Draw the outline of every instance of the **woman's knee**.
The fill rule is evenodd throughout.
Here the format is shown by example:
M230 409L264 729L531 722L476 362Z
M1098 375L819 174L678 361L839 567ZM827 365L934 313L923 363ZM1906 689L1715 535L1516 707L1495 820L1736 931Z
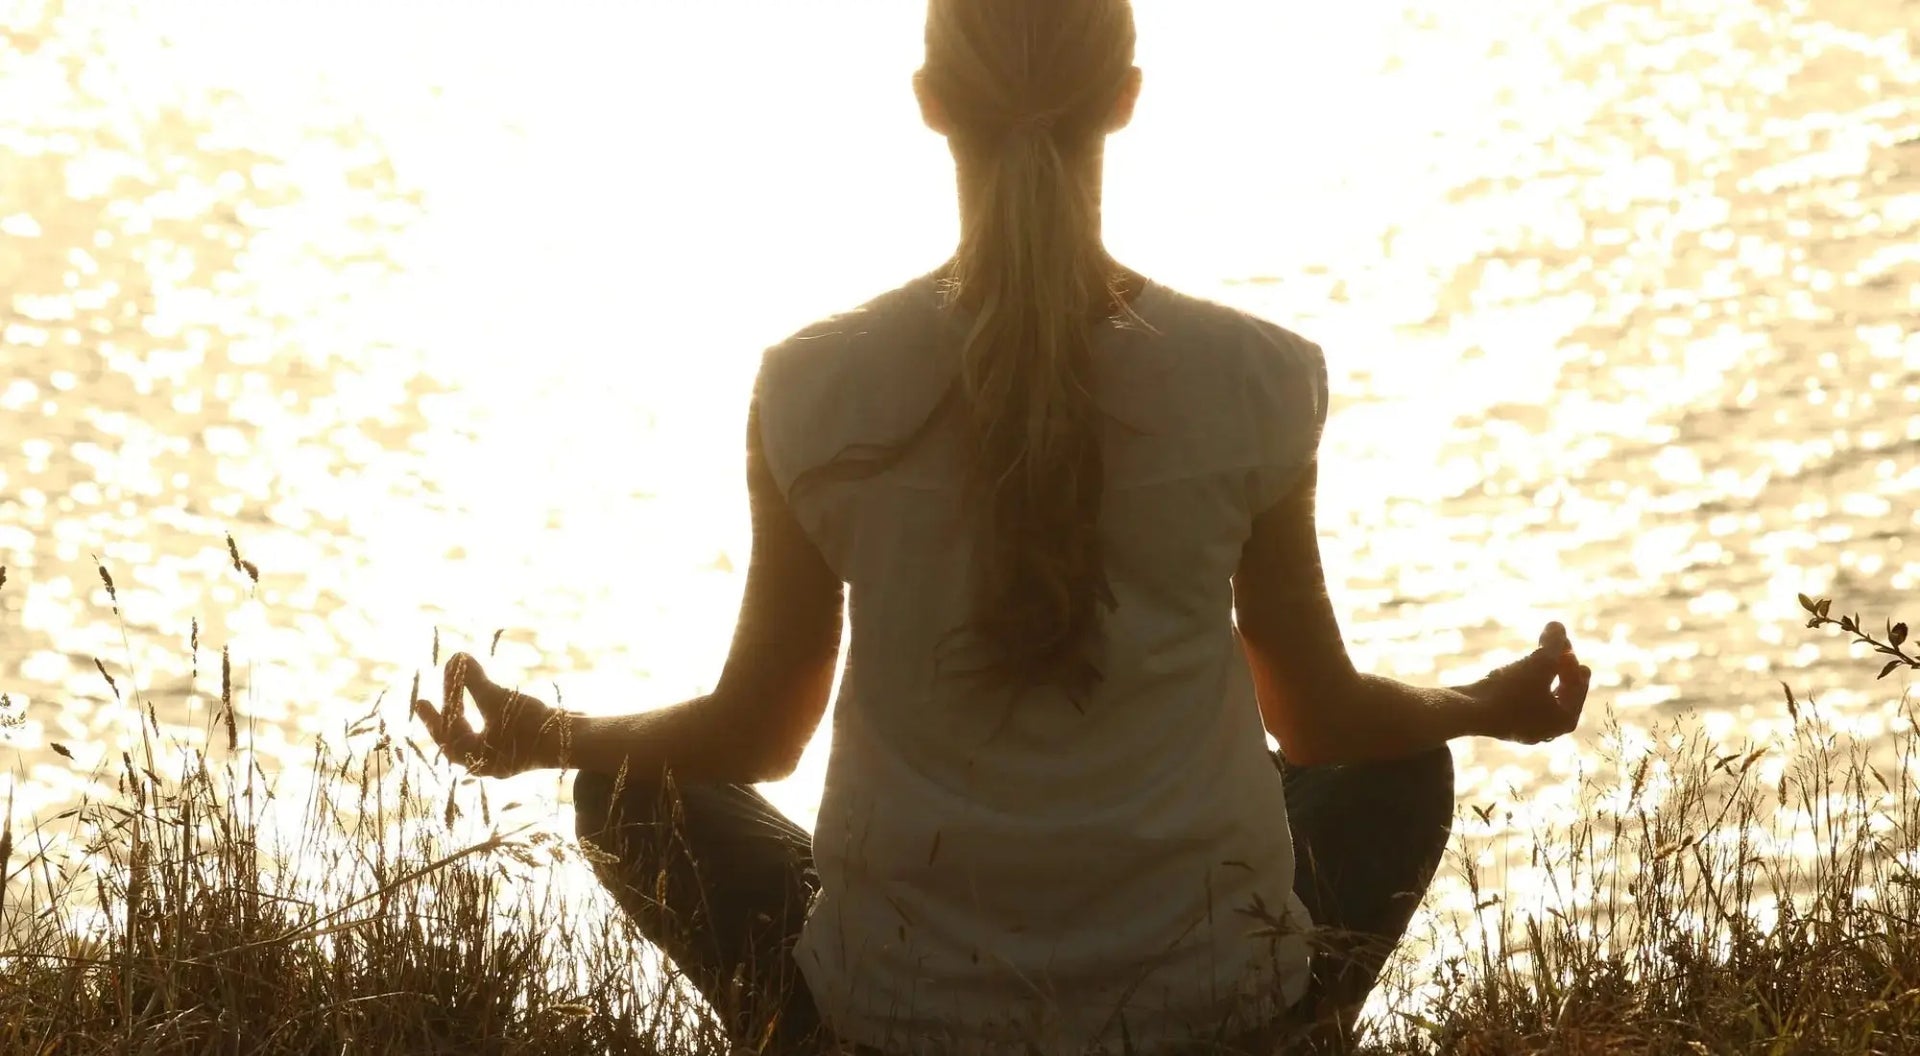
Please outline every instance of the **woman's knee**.
M580 770L576 774L573 786L573 801L576 818L576 833L581 839L601 843L606 839L609 831L616 824L629 825L653 821L660 802L658 785L634 781L631 774L614 775L592 770Z
M1364 770L1350 775L1345 793L1357 808L1363 801L1374 818L1408 837L1418 835L1422 844L1433 838L1443 842L1451 832L1455 803L1455 770L1450 749L1445 744L1406 757L1366 764Z
M1448 745L1443 744L1410 755L1355 765L1348 780L1358 782L1394 799L1444 799L1450 802L1455 786L1454 760Z

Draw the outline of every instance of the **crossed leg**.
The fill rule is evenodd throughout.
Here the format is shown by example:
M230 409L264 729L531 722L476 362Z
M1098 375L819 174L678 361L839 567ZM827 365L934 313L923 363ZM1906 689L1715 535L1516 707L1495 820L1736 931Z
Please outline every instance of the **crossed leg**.
M656 776L651 782L582 771L575 780L575 802L579 837L605 854L595 870L623 908L674 963L750 1052L809 1052L823 1036L820 1018L791 955L815 887L810 836L748 785L669 785ZM1299 768L1274 755L1283 778L1296 857L1295 888L1320 932L1310 989L1285 1026L1304 1052L1342 1052L1351 1045L1359 1012L1437 869L1451 832L1454 785L1451 753L1444 746L1405 759Z

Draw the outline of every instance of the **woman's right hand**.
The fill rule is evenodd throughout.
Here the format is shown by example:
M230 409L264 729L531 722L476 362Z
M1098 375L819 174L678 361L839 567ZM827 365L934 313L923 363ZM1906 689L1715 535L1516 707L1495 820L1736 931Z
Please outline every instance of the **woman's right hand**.
M1527 657L1500 668L1461 691L1482 706L1484 734L1505 740L1530 744L1548 741L1572 732L1577 727L1590 685L1591 670L1577 660L1563 625L1553 621L1541 632L1538 648Z

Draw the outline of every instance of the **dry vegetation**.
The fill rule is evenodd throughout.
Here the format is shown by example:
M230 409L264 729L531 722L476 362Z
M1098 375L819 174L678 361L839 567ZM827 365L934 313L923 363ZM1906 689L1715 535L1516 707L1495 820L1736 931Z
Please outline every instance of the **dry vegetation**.
M110 759L119 791L0 841L0 1053L283 1054L689 1054L728 1051L694 1002L637 968L638 937L590 886L578 851L543 823L515 826L478 783L458 781L374 712L314 749L310 776L297 791L277 784L252 760L224 678L220 705L209 709L206 750L162 742L150 717L135 750ZM1373 1021L1377 1051L1468 1053L1920 1053L1920 773L1910 708L1872 746L1849 739L1788 693L1792 732L1775 742L1727 749L1693 731L1585 780L1581 810L1568 824L1530 836L1552 904L1530 913L1508 898L1445 940L1462 953L1417 971L1407 961L1389 982L1392 1012ZM1805 599L1814 625L1837 624L1907 669L1920 667L1903 649L1904 626L1874 638L1852 617L1829 621L1825 603ZM1492 888L1464 853L1450 867L1477 895ZM147 712L136 687L116 687L135 714Z

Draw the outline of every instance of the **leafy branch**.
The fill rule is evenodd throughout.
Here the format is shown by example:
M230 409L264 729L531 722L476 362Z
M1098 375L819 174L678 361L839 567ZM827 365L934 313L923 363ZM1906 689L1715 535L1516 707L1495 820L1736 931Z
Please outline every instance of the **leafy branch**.
M1895 670L1904 667L1920 671L1920 656L1910 655L1902 648L1908 641L1908 625L1903 622L1887 622L1884 642L1865 631L1858 614L1843 615L1836 619L1830 616L1831 599L1824 598L1814 599L1803 593L1798 595L1799 603L1810 616L1807 627L1838 626L1842 631L1853 635L1854 639L1871 647L1874 652L1891 657L1883 666L1877 678L1884 678Z

